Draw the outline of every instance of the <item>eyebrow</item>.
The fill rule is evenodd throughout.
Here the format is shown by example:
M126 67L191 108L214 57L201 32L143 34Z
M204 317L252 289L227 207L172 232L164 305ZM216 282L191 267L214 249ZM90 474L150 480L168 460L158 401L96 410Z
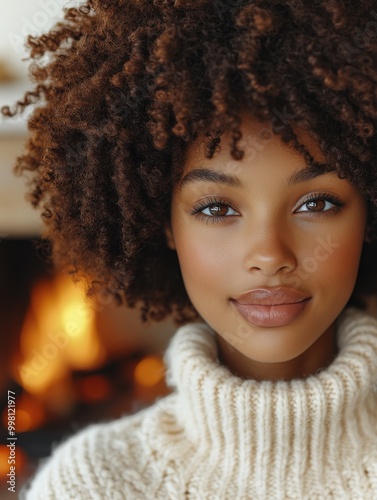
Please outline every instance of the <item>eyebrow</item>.
M198 182L202 181L223 184L233 187L242 187L241 181L235 176L221 172L219 172L205 168L196 168L189 171L181 180L179 184L181 188L192 182ZM323 174L332 172L334 170L330 168L328 164L322 163L316 163L315 167L308 165L300 170L293 173L287 180L287 184L291 185L311 180Z
M288 178L287 183L289 185L297 184L303 182L311 180L315 178L324 174L334 172L334 169L329 166L328 164L324 163L316 163L315 167L310 165L305 166L304 168L300 170L295 172Z
M197 169L190 170L182 179L179 184L181 188L187 184L191 182L195 182L202 181L218 183L227 185L233 187L241 187L242 185L241 181L236 177L232 175L204 168L195 168Z

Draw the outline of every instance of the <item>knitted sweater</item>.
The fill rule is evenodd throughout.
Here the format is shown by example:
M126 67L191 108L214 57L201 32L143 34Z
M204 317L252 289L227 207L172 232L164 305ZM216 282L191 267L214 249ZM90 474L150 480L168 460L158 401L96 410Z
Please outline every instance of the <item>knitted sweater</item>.
M168 380L175 388L174 392L140 413L111 422L92 425L59 446L37 474L26 496L27 500L95 500L170 500L223 500L351 499L375 500L377 494L377 321L364 313L349 308L338 319L337 339L339 352L330 366L307 378L288 381L266 381L244 380L235 376L218 361L216 343L213 332L207 325L199 323L181 327L172 340L167 352Z

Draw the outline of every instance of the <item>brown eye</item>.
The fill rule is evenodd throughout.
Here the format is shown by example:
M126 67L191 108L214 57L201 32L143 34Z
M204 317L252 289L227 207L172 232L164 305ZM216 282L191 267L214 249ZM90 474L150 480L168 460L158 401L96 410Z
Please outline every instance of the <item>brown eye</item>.
M322 211L324 210L326 205L326 201L321 199L316 199L318 200L312 200L305 203L306 207L311 211Z
M331 194L323 193L319 193L317 194L313 194L310 198L303 202L301 206L297 210L296 208L296 213L304 212L321 213L325 213L327 212L334 213L346 204L341 200Z
M196 206L192 212L192 215L203 217L207 220L206 221L212 220L213 222L224 221L228 220L232 217L241 215L234 209L233 209L229 203L214 199L212 200L208 200L204 205L200 205Z
M224 205L213 205L209 207L208 206L209 213L213 216L226 216L228 212L229 208L228 206Z

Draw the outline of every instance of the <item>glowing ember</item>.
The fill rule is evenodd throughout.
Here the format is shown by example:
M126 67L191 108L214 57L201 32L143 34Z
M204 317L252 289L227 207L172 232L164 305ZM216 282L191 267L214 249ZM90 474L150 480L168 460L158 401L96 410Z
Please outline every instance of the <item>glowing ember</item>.
M10 449L5 445L0 445L0 478L1 482L6 483L7 479L7 475L10 471L10 465L8 462L10 455ZM27 461L27 457L24 451L18 446L16 446L15 453L15 466L17 471L17 475L22 473L26 465Z
M15 421L16 428L16 432L23 432L33 430L41 426L44 422L46 417L44 409L40 403L34 398L25 393L17 397ZM3 424L6 429L8 416L7 407L3 413Z
M157 356L148 356L141 360L137 365L135 369L134 375L136 382L140 385L147 387L151 387L158 384L162 380L164 376L165 368L164 364L161 358Z
M111 385L107 378L102 375L92 375L87 377L82 381L81 386L81 396L84 401L90 402L94 402L106 399L111 395L112 391Z

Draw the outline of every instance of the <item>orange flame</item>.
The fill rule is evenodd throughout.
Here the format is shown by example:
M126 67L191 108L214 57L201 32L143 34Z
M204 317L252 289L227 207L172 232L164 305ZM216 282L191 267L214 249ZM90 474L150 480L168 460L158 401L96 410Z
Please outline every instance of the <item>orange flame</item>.
M22 330L20 342L20 358L13 368L13 374L18 382L29 392L33 394L41 394L68 377L71 371L75 369L94 369L101 365L105 358L105 351L99 342L95 326L95 314L89 303L85 301L83 293L69 278L60 274L52 283L46 280L38 283L33 291L31 302Z

